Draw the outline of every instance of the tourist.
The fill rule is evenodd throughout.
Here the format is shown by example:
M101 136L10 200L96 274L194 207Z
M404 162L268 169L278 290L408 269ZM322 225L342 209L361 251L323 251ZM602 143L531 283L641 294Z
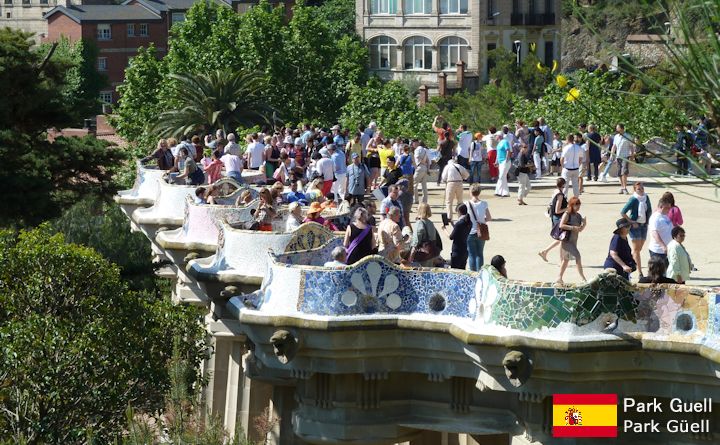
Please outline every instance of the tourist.
M608 254L604 263L604 268L611 268L615 270L617 274L629 280L629 274L636 269L636 262L633 257L633 253L627 239L632 223L624 217L616 221L616 229L610 242Z
M670 203L671 207L668 213L668 217L672 223L673 227L682 226L684 222L681 210L675 204L674 196L671 192L667 191L661 196L664 198Z
M367 218L367 223L374 228L377 226L376 218L374 216L377 211L376 200L367 199L362 202L362 207L366 209L368 213Z
M159 170L171 170L174 165L174 158L170 150L168 142L166 139L160 139L155 150L148 156L141 159L140 163L145 163L152 159L155 159Z
M543 161L545 156L545 140L543 132L539 125L534 128L534 137L532 149L532 158L535 168L535 179L541 178L542 176Z
M411 224L410 215L412 209L413 201L413 195L412 190L407 179L403 178L396 185L400 188L398 199L402 205L403 219L403 228L410 228Z
M563 148L561 159L561 164L563 168L562 173L563 178L566 180L564 194L567 195L570 181L572 185L574 197L578 197L580 193L579 178L579 169L583 161L583 151L581 147L575 144L575 135L569 134L566 139L566 144Z
M372 227L368 222L368 212L365 208L359 207L355 212L353 220L347 227L343 243L347 252L347 264L350 265L355 263L365 257L373 254L376 248L375 238L372 232Z
M280 161L280 149L277 145L278 142L276 137L274 141L272 136L265 136L264 141L265 172L266 178L273 178L274 171L279 167Z
M551 219L551 228L552 228L559 223L563 215L568 210L568 201L564 191L566 183L565 178L559 177L556 181L556 189L548 207L548 213ZM546 247L547 248L537 253L545 262L548 262L547 257L548 252L560 244L560 240L554 240Z
M382 131L377 131L369 141L366 147L366 158L367 166L371 174L370 182L373 188L375 187L377 180L380 176L380 157L378 151L378 147L383 145L384 141Z
M470 174L469 183L481 183L481 171L483 162L486 156L486 151L484 151L484 145L482 142L483 135L479 132L475 134L475 139L471 145L469 154L470 158Z
M439 143L445 140L453 139L452 129L450 125L443 116L437 115L434 119L432 126L433 130L438 136L438 143ZM442 121L440 126L437 125L438 121Z
M180 158L184 159L184 167L183 171L180 175L176 176L175 180L185 179L186 185L202 185L205 181L205 176L202 170L190 156L187 148L182 147L179 152Z
M410 190L414 189L413 178L415 172L415 168L412 153L410 153L410 146L407 144L403 144L402 149L402 155L397 158L397 165L402 173L402 177L408 181Z
M386 161L386 167L383 173L383 179L380 187L383 193L386 197L388 192L388 187L396 184L403 177L403 173L397 165L396 160L394 156L389 156Z
M328 144L326 148L327 148L334 166L334 170L335 180L332 185L331 189L335 196L337 201L344 197L347 191L347 168L345 154L342 149L339 149L338 146L334 144Z
M252 170L260 170L261 166L262 166L266 159L265 148L264 144L258 141L259 137L257 133L253 133L250 137L250 142L247 147L245 154L247 163L247 167Z
M208 184L213 184L222 177L223 162L221 160L221 152L217 150L212 152L212 157L210 162L205 165L204 170L207 176L207 180Z
M529 177L531 161L528 152L528 146L522 145L518 161L517 174L518 184L518 205L527 205L523 199L528 195L531 188L531 185ZM536 142L539 138L541 137L536 137ZM536 167L537 169L537 162L535 162Z
M244 181L242 177L243 163L242 159L237 155L231 152L227 152L221 156L220 159L224 166L226 176L235 180L239 183L243 185Z
M346 194L339 204L336 211L336 214L339 215L350 213L351 209L353 205L353 199L350 195Z
M587 180L590 181L592 177L597 182L599 175L599 167L601 160L601 152L602 144L601 146L602 139L600 135L597 131L597 126L591 123L588 127L588 133L586 137L587 145L588 145L587 152L588 157Z
M204 187L198 187L195 191L194 203L198 205L201 205L208 204L207 198L209 194L209 191Z
M392 262L399 262L400 258L399 253L403 245L403 238L401 229L399 223L403 216L399 208L393 207L388 210L387 217L382 220L378 227L378 253Z
M600 175L600 181L607 183L608 181L607 177L608 177L611 168L615 161L616 157L614 153L611 149L612 145L612 136L607 135L602 138L602 152L601 156L602 161L599 168L602 172Z
M502 130L502 138L506 140L511 148L512 152L513 159L519 151L519 147L521 145L517 142L517 138L515 137L514 133L510 131L509 127L507 125L503 125Z
M413 176L414 198L414 203L419 204L419 195L417 187L421 185L422 191L422 202L427 204L428 198L427 184L430 166L430 161L427 150L424 146L422 141L417 139L413 141L413 152L415 160L415 172Z
M667 262L667 245L672 239L672 233L673 224L667 215L671 208L671 202L667 197L663 196L659 200L657 209L651 216L648 223L649 243L649 252L651 258L658 257Z
M681 226L675 226L671 232L673 240L667 245L668 265L666 276L673 279L680 284L685 284L694 268L693 264L688 253L683 244L685 237L685 231Z
M621 183L620 194L629 194L627 187L627 178L629 174L629 161L634 158L635 152L635 145L630 134L626 132L623 124L618 124L616 127L616 134L613 139L613 145L611 151L616 156L618 165L618 175Z
M440 157L437 163L438 165L438 174L437 181L436 185L440 186L441 179L447 165L449 161L453 158L454 148L455 143L451 138L449 132L446 132L444 139L438 142L438 146L437 149L440 155Z
M488 134L484 138L486 145L488 166L490 178L490 182L496 181L498 177L497 156L496 148L498 144L498 140L496 136L497 131L496 127L492 126L488 128Z
M227 136L227 145L225 146L223 154L228 153L232 154L236 156L240 156L240 146L236 142L236 135L233 133L229 133Z
M335 125L331 127L332 137L332 142L340 151L344 147L346 142L344 137L342 133L341 127L339 125Z
M205 150L201 142L201 138L195 134L191 139L191 142L185 141L185 146L189 147L189 154L195 153L195 159L201 157Z
M473 142L473 136L471 132L467 130L467 125L463 124L457 129L457 148L456 159L457 163L466 169L470 168L469 160L470 156L469 152L471 143Z
M632 243L633 257L641 278L643 276L641 258L641 253L647 238L648 226L648 222L652 213L652 208L649 197L645 192L643 183L639 182L634 184L634 192L620 212L621 216L631 224L629 231L629 237Z
M294 160L289 157L288 153L284 152L280 152L280 162L279 167L275 170L273 174L273 178L280 184L285 185L294 182L295 178L293 166Z
M270 189L273 201L277 205L287 204L284 194L284 185L280 182L275 182Z
M450 221L453 219L453 210L455 206L463 202L463 183L469 176L469 172L462 166L457 163L452 159L450 159L442 174L441 180L446 183L445 200L446 212Z
M259 224L258 230L268 232L272 231L272 220L277 214L275 207L275 203L272 197L270 190L266 188L262 188L259 194L259 201L258 206L254 214L255 221Z
M252 194L250 190L246 189L242 191L240 195L237 199L235 203L236 206L245 206L251 203L253 200Z
M648 262L648 275L639 279L638 283L665 284L678 284L675 280L666 276L667 272L667 261L661 257L651 257Z
M470 186L471 199L467 203L468 216L472 224L468 239L468 258L470 271L479 271L484 263L484 247L485 241L482 237L482 231L480 225L489 223L492 219L487 202L480 199L481 188L480 184L474 184Z
M370 173L368 170L367 166L361 163L361 156L356 153L351 154L352 162L347 169L347 180L348 188L347 192L351 197L351 203L356 204L362 202L366 191L370 184Z
M321 187L321 193L324 198L330 192L333 184L334 174L334 164L330 156L330 151L325 147L319 150L321 158L316 162L314 170L319 179L323 181Z
M389 210L393 207L397 207L400 211L402 216L403 212L403 208L402 204L399 199L399 194L400 190L399 186L395 185L391 185L388 189L388 194L385 199L382 200L380 207L380 212L383 219L387 217ZM399 224L401 228L404 227L404 221L401 220Z
M336 268L341 267L346 267L347 265L346 260L347 262L347 252L343 246L336 246L331 252L332 261L325 262L323 266L326 267Z
M511 165L510 156L510 147L508 141L502 138L496 146L497 156L495 164L498 169L497 182L494 195L502 197L508 197L510 196L507 176Z
M296 201L290 203L288 207L288 218L287 216L285 231L287 232L291 232L299 228L302 223L302 209L299 203Z
M293 181L290 185L291 190L286 197L287 202L292 203L297 202L302 205L307 205L308 200L306 196L303 192L302 183L301 181Z
M687 175L689 170L689 161L688 157L692 151L691 148L694 144L692 137L684 128L681 123L676 123L674 128L676 132L676 141L672 148L675 151L677 163L677 175Z
M563 276L570 260L574 258L576 263L577 269L583 281L587 281L584 275L581 258L577 245L579 233L583 231L587 225L587 219L582 217L579 212L581 203L578 197L574 196L568 202L568 208L561 218L560 223L560 229L567 231L565 238L561 241L561 260L559 277L556 283L563 284Z
M468 208L466 204L461 204L456 208L459 215L458 219L453 225L452 232L448 233L449 239L452 240L451 259L451 268L464 270L466 269L468 258L468 240L470 232L472 228L472 223L468 215ZM442 226L443 230L448 231L447 226Z
M376 147L377 151L380 161L380 176L384 178L388 167L388 159L392 158L394 162L395 158L394 155L395 153L391 146L389 138L381 144Z
M552 147L550 157L550 174L555 173L559 176L561 175L561 166L560 161L562 154L562 150L563 146L562 141L560 135L558 131L553 131Z
M588 148L582 133L577 132L575 135L574 141L575 145L579 146L582 151L582 160L578 174L579 190L580 194L584 193L584 177L588 170ZM586 129L586 124L581 124L582 129Z
M529 146L529 138L530 134L529 130L524 121L520 120L515 122L515 127L516 129L515 134L518 144L523 145L523 144Z
M417 218L413 232L413 236L411 246L410 263L418 263L424 267L431 267L435 264L435 259L439 257L442 250L442 243L440 235L436 229L430 218L432 214L429 204L422 203L418 205Z
M507 279L506 261L503 256L499 255L495 255L491 260L490 264L505 278Z
M356 132L354 138L347 142L345 148L345 152L349 165L352 161L352 155L357 154L362 163L363 155L362 136L361 132Z

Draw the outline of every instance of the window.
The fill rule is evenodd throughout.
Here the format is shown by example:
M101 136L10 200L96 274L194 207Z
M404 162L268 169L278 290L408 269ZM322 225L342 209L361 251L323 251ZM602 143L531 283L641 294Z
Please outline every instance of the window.
M497 8L496 0L487 0L487 8L488 6L487 14L487 18L492 19L496 18L495 17L496 13L498 13Z
M171 25L174 25L175 23L184 22L185 20L185 13L183 13L173 12L171 16Z
M130 37L134 37L135 35L135 25L131 23L129 24L127 24L127 36Z
M467 14L468 10L468 0L440 0L440 14Z
M512 7L512 12L515 13L522 13L522 11L520 9L520 1L518 0L513 0Z
M404 4L405 6L405 14L411 15L414 14L430 14L432 11L432 5L431 0L405 0Z
M495 43L488 43L487 46L487 50L488 56L486 65L487 69L486 76L489 80L491 71L495 66L495 59L493 55L489 55L492 51L496 50L497 47Z
M412 70L416 69L421 70L428 70L432 68L432 50L431 41L424 37L418 36L414 36L406 39L404 46L404 65L405 69Z
M110 40L111 38L111 28L109 24L98 24L97 27L97 39L100 40Z
M14 0L4 0L4 4L7 5L12 5L13 1Z
M554 14L554 1L552 0L545 0L545 14Z
M554 66L553 65L554 55L554 42L552 41L546 41L544 45L544 60L545 66L550 67Z
M140 23L142 24L139 24L139 35L142 37L146 37L149 35L148 28L148 24L144 23Z
M30 0L22 0L22 5L25 6L29 6L31 4Z
M112 104L113 100L113 96L112 91L103 91L99 93L99 98L102 103L108 104Z
M441 40L439 45L440 53L440 68L444 70L454 68L459 60L468 61L467 43L464 39L453 36Z
M12 19L12 14L9 10L7 13L6 11L6 18L10 19L11 17Z
M40 0L40 4L43 5L48 5L49 3L49 1L47 0Z
M105 57L98 57L97 62L97 67L98 71L107 71L107 58Z
M370 51L370 56L371 68L376 69L392 69L396 64L395 49L396 41L390 37L384 36L380 36L372 39L371 38L369 47Z
M396 0L371 0L371 14L397 14Z

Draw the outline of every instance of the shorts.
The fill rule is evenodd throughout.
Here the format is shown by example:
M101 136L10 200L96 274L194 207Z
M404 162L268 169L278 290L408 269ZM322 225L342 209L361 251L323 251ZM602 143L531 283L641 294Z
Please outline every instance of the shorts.
M380 168L380 161L379 157L378 157L371 156L366 158L367 160L367 167L370 168Z
M638 225L638 227L631 227L629 232L629 236L630 240L646 240L647 238L648 227L647 223L643 223Z
M629 174L629 161L626 159L617 159L618 168L617 173L618 171L617 176L628 176Z

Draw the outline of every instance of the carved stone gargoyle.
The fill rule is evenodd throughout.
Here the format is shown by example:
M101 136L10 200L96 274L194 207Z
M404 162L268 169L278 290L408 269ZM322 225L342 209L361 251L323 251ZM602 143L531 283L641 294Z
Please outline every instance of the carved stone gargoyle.
M533 367L532 360L523 352L514 350L507 353L503 360L503 365L506 375L510 382L515 387L520 387L528 380L532 372Z
M298 339L290 332L282 329L277 331L271 336L270 341L273 346L273 350L276 356L281 363L286 364L294 358L298 349Z

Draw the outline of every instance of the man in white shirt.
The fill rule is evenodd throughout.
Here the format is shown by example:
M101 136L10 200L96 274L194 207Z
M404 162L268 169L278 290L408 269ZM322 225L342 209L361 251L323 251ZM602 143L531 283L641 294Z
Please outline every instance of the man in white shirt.
M422 187L423 197L422 203L427 203L428 199L427 184L430 161L427 150L423 145L422 141L415 139L412 142L414 156L416 168L413 176L414 188L413 193L415 205L419 203L418 185Z
M454 207L463 202L463 181L469 177L469 172L462 166L450 159L442 173L441 180L446 183L446 191L445 196L446 210L449 220L452 220ZM454 199L457 204L452 204Z
M463 167L469 170L469 150L473 140L473 136L471 132L467 130L467 125L463 124L456 130L457 147L456 151L457 159L457 163Z
M243 167L241 158L238 156L226 150L225 154L220 158L220 160L224 166L226 176L234 179L240 183L243 184L242 173Z
M667 246L672 240L672 231L673 225L667 214L672 206L670 202L667 198L660 198L657 209L651 216L648 223L648 236L650 257L659 257L665 260L667 265Z
M564 193L567 196L569 184L572 180L573 193L575 197L579 197L579 169L584 159L583 151L581 147L574 143L574 135L570 134L567 139L561 155L562 176L566 181Z
M257 133L253 133L251 136L252 143L248 144L246 151L247 161L248 168L254 170L259 170L265 160L265 145L258 141L259 137Z
M627 179L629 172L629 160L634 157L635 151L635 146L632 137L629 133L625 132L625 128L623 124L617 124L616 129L616 134L614 137L611 152L616 154L618 166L618 177L620 178L621 186L619 194L629 194L627 187Z
M317 162L315 166L315 171L320 174L323 179L322 193L325 198L331 190L334 176L334 164L330 156L330 154L327 148L322 148L319 152L322 157Z
M235 134L231 133L227 134L227 139L228 143L225 147L225 153L229 153L232 154L236 156L240 156L240 148L238 144L236 142L236 138Z

